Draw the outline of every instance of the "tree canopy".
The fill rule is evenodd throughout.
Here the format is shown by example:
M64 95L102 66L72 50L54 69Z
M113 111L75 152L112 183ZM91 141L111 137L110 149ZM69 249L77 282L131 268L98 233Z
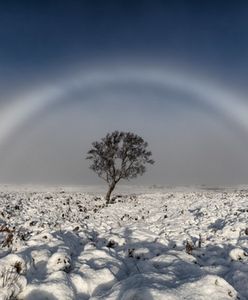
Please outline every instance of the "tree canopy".
M115 131L108 134L98 142L98 141L92 143L92 148L88 151L88 155L86 158L92 161L90 168L101 178L107 182L111 190L110 194L118 182L122 179L131 179L143 174L146 170L146 164L153 164L155 160L151 159L152 152L147 150L148 143L144 141L142 137L130 132L123 132ZM108 193L106 199L108 198Z

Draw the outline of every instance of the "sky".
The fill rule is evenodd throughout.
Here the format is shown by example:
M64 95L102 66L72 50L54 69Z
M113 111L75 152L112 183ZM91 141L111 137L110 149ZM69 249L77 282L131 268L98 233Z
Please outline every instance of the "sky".
M248 1L117 1L62 1L15 1L0 1L0 183L47 184L102 184L101 180L89 169L89 162L84 160L92 142L117 129L134 132L142 136L149 144L155 163L143 176L133 181L133 184L146 184L181 185L196 184L219 185L247 184L248 180L248 97Z

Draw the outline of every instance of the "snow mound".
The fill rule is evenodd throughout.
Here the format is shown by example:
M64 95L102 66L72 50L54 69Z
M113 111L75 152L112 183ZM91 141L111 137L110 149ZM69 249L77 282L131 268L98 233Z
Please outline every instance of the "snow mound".
M62 271L69 272L69 271L71 267L71 259L69 255L65 252L61 252L61 251L53 254L48 260L47 267L48 273L52 273L58 271Z
M239 248L234 248L236 249L232 249L229 253L230 258L235 261L237 260L241 260L245 259L248 255L244 250Z
M99 300L105 299L114 300L118 299L123 300L151 300L156 299L161 300L165 299L172 300L196 300L207 299L218 300L237 299L237 293L233 287L224 280L218 276L208 275L193 282L185 283L173 288L169 282L166 284L163 277L156 274L151 274L148 276L136 275L119 284L115 285L109 293L99 297L92 297L91 300Z

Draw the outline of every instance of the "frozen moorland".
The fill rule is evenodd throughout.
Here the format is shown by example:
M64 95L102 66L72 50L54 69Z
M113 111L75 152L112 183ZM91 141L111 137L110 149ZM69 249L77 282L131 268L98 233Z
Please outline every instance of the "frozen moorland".
M244 189L198 189L172 190L155 188L138 192L130 186L128 193L115 194L113 203L107 206L101 194L72 190L52 189L48 190L18 189L1 188L0 197L0 299L51 300L89 299L151 300L156 299L177 300L181 299L196 300L206 299L217 300L248 299L248 190Z

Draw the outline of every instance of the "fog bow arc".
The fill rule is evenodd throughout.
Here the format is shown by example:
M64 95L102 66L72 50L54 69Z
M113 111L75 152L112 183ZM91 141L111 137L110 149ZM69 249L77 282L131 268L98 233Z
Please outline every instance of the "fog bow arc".
M13 136L21 125L51 105L56 103L76 90L82 90L89 89L100 90L109 85L114 85L129 82L136 83L140 85L153 85L163 87L170 87L189 94L193 94L197 101L209 106L229 119L233 123L239 126L240 129L248 133L248 108L245 99L233 93L226 88L216 86L209 81L201 80L189 74L173 70L153 67L134 67L130 67L88 70L69 77L53 84L47 85L20 95L0 112L0 148L7 141L9 137Z

